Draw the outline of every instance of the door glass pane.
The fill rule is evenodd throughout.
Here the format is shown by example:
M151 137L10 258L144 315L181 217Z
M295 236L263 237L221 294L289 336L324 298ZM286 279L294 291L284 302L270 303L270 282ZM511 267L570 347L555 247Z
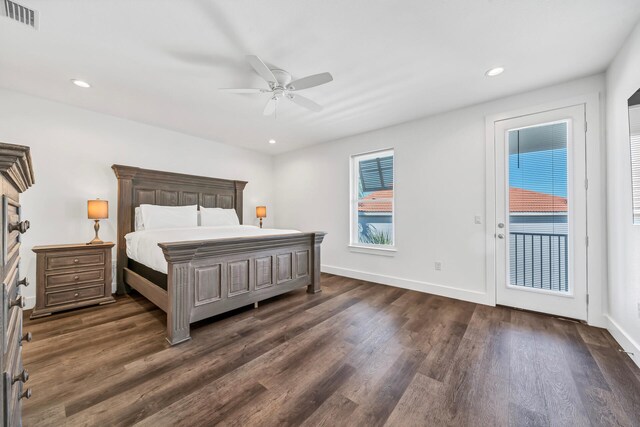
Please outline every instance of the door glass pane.
M569 289L568 186L567 153L568 129L567 122L558 122L508 131L509 157L509 262L511 285L567 293Z

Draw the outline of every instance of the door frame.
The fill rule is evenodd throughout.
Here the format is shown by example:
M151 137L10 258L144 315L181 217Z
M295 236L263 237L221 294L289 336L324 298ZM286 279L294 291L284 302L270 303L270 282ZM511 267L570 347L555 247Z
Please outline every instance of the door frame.
M486 136L485 141L485 179L486 198L485 209L485 242L486 256L485 279L488 302L492 305L496 305L497 296L496 255L496 197L495 130L495 122L577 105L584 104L587 125L586 140L586 172L588 183L587 196L587 233L589 240L586 259L587 267L587 292L589 299L587 306L587 322L591 325L604 327L608 325L605 316L605 296L607 273L606 266L605 177L605 158L604 137L601 126L602 116L600 94L596 92L486 116L485 121Z
M502 163L496 165L496 221L505 224L505 228L497 231L506 235L504 240L496 239L497 266L496 295L498 304L538 311L587 321L586 238L587 233L586 214L586 191L584 184L586 177L586 137L584 129L585 115L584 103L572 106L495 122L495 148L496 160ZM565 123L567 135L566 155L567 165L566 173L568 210L567 233L568 237L565 258L569 289L566 293L514 285L511 281L510 252L511 241L509 233L512 229L511 217L509 209L510 167L510 151L509 133L516 129L523 129L550 125L555 123Z

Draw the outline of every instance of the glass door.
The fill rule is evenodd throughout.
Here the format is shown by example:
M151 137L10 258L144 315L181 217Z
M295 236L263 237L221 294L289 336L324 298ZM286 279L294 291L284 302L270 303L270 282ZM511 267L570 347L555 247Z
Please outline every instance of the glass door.
M497 304L505 305L585 320L587 316L586 249L586 213L584 105L581 105L495 122L496 188L496 206Z

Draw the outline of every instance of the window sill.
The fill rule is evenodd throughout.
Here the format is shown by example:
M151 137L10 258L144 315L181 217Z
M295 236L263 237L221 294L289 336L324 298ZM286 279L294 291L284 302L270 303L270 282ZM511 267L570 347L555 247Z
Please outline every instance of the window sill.
M395 247L384 248L380 247L362 246L354 245L348 245L349 250L352 252L383 256L392 257L396 255L397 251Z

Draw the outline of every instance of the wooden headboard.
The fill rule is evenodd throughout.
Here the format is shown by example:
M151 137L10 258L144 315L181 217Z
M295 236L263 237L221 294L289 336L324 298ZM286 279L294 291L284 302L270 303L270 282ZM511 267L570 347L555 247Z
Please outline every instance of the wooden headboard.
M197 205L205 207L217 207L236 210L240 223L243 221L243 191L247 182L144 169L129 166L113 165L112 167L118 180L117 239L117 275L118 293L124 292L123 269L127 266L126 245L124 236L134 230L135 218L135 208L142 204L151 204L169 206Z

